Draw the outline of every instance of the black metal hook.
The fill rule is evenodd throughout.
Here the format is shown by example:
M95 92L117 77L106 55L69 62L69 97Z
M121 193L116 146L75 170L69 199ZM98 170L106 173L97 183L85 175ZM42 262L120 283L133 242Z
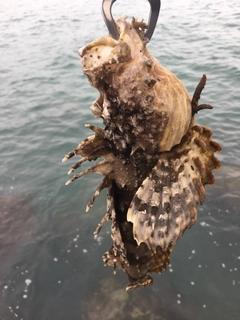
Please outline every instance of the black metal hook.
M104 20L109 31L112 36L118 41L119 35L111 12L112 4L118 0L103 0L102 7L102 12ZM148 0L151 8L150 11L148 23L148 28L146 32L145 33L145 37L149 39L150 40L152 36L155 29L159 14L161 5L161 1L159 0Z

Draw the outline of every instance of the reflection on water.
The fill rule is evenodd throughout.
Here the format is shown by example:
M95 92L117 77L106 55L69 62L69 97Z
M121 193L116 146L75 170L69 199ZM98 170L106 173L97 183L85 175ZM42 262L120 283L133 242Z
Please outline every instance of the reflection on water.
M0 98L0 147L1 151L0 176L0 319L9 320L16 319L33 320L52 319L64 320L95 319L150 319L225 319L238 320L240 311L240 236L239 199L240 173L239 84L240 79L239 58L240 47L239 38L239 2L235 0L202 1L197 5L192 0L180 1L162 1L162 9L157 29L149 45L151 52L183 81L191 95L202 74L207 73L208 81L200 103L210 103L215 106L208 116L198 114L196 122L211 127L214 139L221 143L223 150L219 157L222 163L222 169L215 174L216 184L207 188L207 199L199 211L199 220L176 245L172 253L171 267L160 276L154 276L154 285L143 290L125 293L126 279L122 271L113 276L110 268L103 268L102 255L110 246L109 224L103 227L99 239L95 240L92 234L105 212L105 194L100 195L90 213L85 213L86 205L101 177L93 175L72 186L64 187L69 164L61 164L62 156L90 133L84 128L84 123L100 124L99 119L94 119L88 107L97 96L81 72L77 50L90 41L107 33L96 0L81 2L76 0L60 1L53 0L37 2L26 0L19 2L11 0L3 3L0 9L0 45L1 49ZM133 7L127 0L118 0L116 4L116 14L125 10L126 6ZM139 0L138 16L145 12L144 0Z

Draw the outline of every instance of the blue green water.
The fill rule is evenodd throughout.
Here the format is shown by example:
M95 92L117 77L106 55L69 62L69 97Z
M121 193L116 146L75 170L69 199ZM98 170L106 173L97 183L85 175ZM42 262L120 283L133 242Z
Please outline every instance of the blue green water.
M164 319L168 320L197 319L223 319L238 320L240 311L240 115L240 2L236 0L203 0L199 2L191 0L163 0L159 21L148 48L156 58L179 77L188 89L191 95L203 73L209 78L200 103L211 103L215 108L199 112L195 122L211 127L214 138L224 148L218 157L222 164L221 170L215 173L216 184L207 188L207 200L199 209L199 217L197 222L176 245L172 254L171 267L161 275L154 275L154 285L146 289L125 293L126 276L121 270L114 276L111 268L103 266L101 255L111 246L110 224L105 225L97 241L92 237L95 229L105 212L106 192L101 195L90 212L85 213L85 207L101 177L96 175L85 177L66 187L67 173L73 162L61 163L63 156L91 133L84 127L84 123L101 124L101 119L94 119L89 107L99 94L89 84L82 72L77 52L79 48L100 37L108 34L101 15L101 1L53 0L34 1L26 0L1 0L0 5L0 191L0 320L22 319L26 320L133 319ZM148 20L149 5L146 0L136 1L118 0L113 7L114 16L127 15Z

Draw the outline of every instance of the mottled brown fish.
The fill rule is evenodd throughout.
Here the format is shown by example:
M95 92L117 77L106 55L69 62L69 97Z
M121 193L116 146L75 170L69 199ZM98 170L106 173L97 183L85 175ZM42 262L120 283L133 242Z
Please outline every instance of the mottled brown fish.
M206 75L203 76L191 100L185 87L179 79L156 60L146 48L147 39L143 37L147 25L134 19L129 24L125 18L119 18L116 23L120 37L116 40L109 36L94 41L79 51L84 74L86 74L91 85L99 91L100 95L92 105L91 109L95 117L101 117L105 126L104 129L90 125L85 125L95 133L83 141L72 151L64 157L63 162L76 155L80 155L81 159L70 169L69 174L79 167L84 162L103 158L103 160L70 179L67 184L88 173L99 173L104 176L93 197L87 205L87 211L91 208L95 199L104 188L108 188L107 205L106 213L94 234L97 236L104 222L108 220L112 221L111 231L113 243L112 247L103 257L104 263L114 267L118 266L128 274L129 280L128 290L152 284L151 272L160 273L168 267L173 246L187 228L191 227L197 219L197 205L203 203L205 196L205 185L214 183L212 169L220 169L220 163L213 153L221 151L219 144L211 139L212 133L209 128L194 124L194 116L200 109L210 109L211 105L198 105L201 92L206 83Z

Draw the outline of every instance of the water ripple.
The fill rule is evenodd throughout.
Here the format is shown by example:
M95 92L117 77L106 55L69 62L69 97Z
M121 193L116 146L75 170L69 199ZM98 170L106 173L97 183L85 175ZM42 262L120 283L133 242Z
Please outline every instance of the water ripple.
M105 198L101 196L90 214L84 214L86 204L99 181L99 176L93 175L65 188L64 182L69 178L66 173L73 162L61 164L62 157L92 132L84 127L85 122L102 126L101 119L94 119L89 108L99 93L91 87L82 73L78 53L78 49L98 37L108 34L102 19L100 7L95 0L83 1L71 0L17 1L2 1L0 8L0 46L1 50L0 73L0 137L1 159L0 167L1 177L0 190L4 194L1 198L16 215L14 229L17 237L22 241L0 251L1 263L0 270L4 283L0 282L4 305L12 307L3 310L0 300L0 318L9 319L13 309L21 319L56 319L54 303L59 307L58 319L68 319L63 315L64 310L73 310L71 320L79 319L85 303L79 307L79 300L86 302L86 292L94 290L102 290L101 277L107 284L110 271L102 268L101 257L110 244L103 240L104 249L99 250L99 244L91 237L94 229L105 211ZM240 72L239 57L240 47L239 30L240 8L238 0L204 0L197 3L193 0L163 1L160 17L154 35L147 47L162 63L179 77L192 95L202 75L207 74L207 84L201 96L201 103L209 103L214 106L213 110L198 112L196 122L211 127L214 139L222 145L223 149L219 157L223 165L220 171L215 173L217 183L208 189L208 198L199 212L199 222L179 242L173 261L171 277L167 274L154 280L156 284L149 292L154 305L159 306L159 298L162 306L154 316L165 313L168 320L172 314L183 314L183 309L176 299L176 292L182 291L182 302L189 305L188 319L195 318L197 313L200 319L226 319L237 320L239 301L239 277L228 269L240 268L239 247L240 223L239 219L240 153ZM135 1L122 0L115 3L113 8L114 16L129 14L148 19L149 7L147 1L139 0L137 8ZM186 252L191 245L191 250L202 253L191 258L192 267ZM23 207L20 198L25 199L24 191L30 196ZM26 279L33 280L25 294ZM7 248L12 252L4 261L1 255L7 253ZM128 297L134 306L137 294ZM162 292L171 291L164 302ZM78 232L80 234L77 248L74 243ZM1 239L9 237L7 229ZM27 233L29 228L33 230L35 236ZM114 286L109 285L108 289L114 292ZM2 220L5 215L3 210L0 214ZM141 301L147 297L140 294ZM124 317L131 320L131 314ZM121 306L126 302L118 302Z

